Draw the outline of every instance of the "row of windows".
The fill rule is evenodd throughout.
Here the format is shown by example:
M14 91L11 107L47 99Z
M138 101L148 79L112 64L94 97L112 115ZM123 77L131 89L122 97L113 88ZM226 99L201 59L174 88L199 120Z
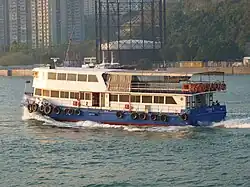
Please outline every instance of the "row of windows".
M110 101L113 102L126 102L141 103L145 103L170 104L177 104L173 97L169 96L148 96L130 95L132 96L126 95L117 95L111 94L109 98ZM93 95L91 93L77 92L59 91L53 90L49 90L35 89L35 95L40 96L50 97L55 98L77 99L84 100L90 100L92 99L91 95Z
M55 73L49 72L48 75L48 79L53 80L62 80L75 81L92 82L98 82L98 80L96 76L96 75L77 74L69 73Z
M167 104L177 104L173 97L169 96L139 96L131 95L130 98L130 102L139 103L148 103ZM117 102L129 102L129 95L110 95L110 101Z
M42 96L57 98L76 99L87 100L91 100L91 93L77 92L58 91L54 90L49 90L35 89L35 95Z

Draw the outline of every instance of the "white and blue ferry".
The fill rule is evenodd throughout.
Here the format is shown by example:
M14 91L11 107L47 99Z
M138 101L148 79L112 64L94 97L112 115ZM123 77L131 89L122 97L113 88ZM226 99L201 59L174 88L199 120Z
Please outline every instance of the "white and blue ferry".
M50 67L33 68L32 92L25 92L25 99L24 106L28 109L30 113L36 112L50 117L55 120L72 122L83 121L93 121L106 124L119 125L152 126L184 126L188 125L197 126L205 124L208 125L214 122L219 122L225 119L226 115L226 106L214 101L213 96L215 92L222 92L226 91L226 85L224 81L224 72L182 73L172 73L165 71L149 71L116 69L94 68ZM212 75L216 76L216 81L207 80L202 77L206 76L211 77ZM222 80L217 80L219 78L223 77Z

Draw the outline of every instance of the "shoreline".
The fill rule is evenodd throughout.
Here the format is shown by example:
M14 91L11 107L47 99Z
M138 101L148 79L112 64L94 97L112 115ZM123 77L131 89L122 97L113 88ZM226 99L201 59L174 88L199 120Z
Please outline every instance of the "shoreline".
M227 75L250 75L250 66L240 66L238 67L210 67L192 68L186 68L182 67L174 68L167 68L167 71L170 72L184 72L188 73L197 72L204 72L217 71L224 72L226 76ZM0 69L0 76L14 76L21 77L26 76L28 77L33 76L32 69Z

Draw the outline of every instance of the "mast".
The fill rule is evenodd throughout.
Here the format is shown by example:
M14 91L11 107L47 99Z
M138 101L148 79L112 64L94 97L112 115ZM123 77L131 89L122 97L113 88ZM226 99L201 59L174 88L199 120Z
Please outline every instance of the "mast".
M69 41L67 49L65 56L65 60L63 61L69 60L67 61L71 61L69 59L69 52L72 41L74 31L75 27L74 26L70 35Z

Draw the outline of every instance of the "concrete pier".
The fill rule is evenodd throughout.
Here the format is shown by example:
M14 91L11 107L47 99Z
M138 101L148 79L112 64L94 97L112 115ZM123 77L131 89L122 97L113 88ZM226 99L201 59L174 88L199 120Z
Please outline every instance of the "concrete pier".
M32 70L30 69L8 69L6 70L5 68L4 70L0 70L0 76L32 76Z

